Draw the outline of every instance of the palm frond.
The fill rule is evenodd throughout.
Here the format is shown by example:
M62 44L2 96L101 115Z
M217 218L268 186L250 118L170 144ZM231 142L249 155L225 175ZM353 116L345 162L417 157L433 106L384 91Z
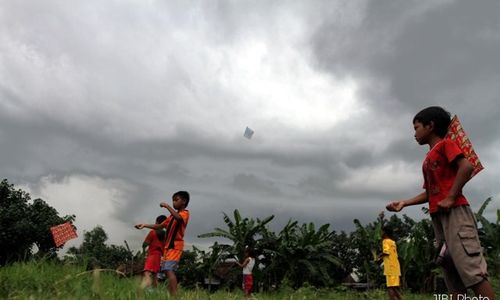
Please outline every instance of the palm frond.
M223 218L224 221L229 228L230 229L234 227L234 223L229 217L226 213L223 212L224 217Z
M238 224L241 222L241 216L238 210L239 209L235 209L234 211L234 215L235 223Z
M215 228L213 232L207 233L202 234L198 235L198 238L203 238L220 237L226 238L232 240L233 240L234 237L228 232L224 230L219 228Z
M492 201L492 197L488 197L490 198L487 198L483 204L482 204L480 208L476 214L476 216L482 216L488 204Z

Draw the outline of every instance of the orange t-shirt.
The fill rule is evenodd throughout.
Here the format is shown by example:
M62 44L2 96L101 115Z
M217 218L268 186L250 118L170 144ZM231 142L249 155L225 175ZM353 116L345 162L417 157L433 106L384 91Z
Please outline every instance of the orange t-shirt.
M449 139L443 139L436 144L428 153L423 163L424 187L426 189L429 205L429 211L431 214L438 211L438 203L446 198L456 178L457 172L457 165L453 163L458 157L463 156L463 153L455 142ZM468 205L467 199L461 194L456 199L454 206Z
M171 257L169 257L168 253L170 249L178 250L174 252L182 252L184 245L184 239L183 239L186 227L189 220L189 210L183 210L178 212L182 219L182 221L178 221L171 215L165 220L163 224L165 225L166 231L166 236L164 250L164 260L171 260Z

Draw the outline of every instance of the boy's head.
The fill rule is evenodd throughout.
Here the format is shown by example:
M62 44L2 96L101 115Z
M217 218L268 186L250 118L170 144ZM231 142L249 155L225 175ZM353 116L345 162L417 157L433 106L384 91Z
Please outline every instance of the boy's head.
M156 220L156 224L160 224L164 222L167 218L165 215L161 215L157 217Z
M384 237L388 237L392 239L393 239L393 232L392 228L386 225L382 229L382 236Z
M451 114L441 107L436 106L432 106L424 109L417 113L413 119L413 125L417 122L422 124L424 126L432 126L432 132L441 138L445 137L448 131L448 128L451 122Z
M253 248L252 248L248 246L247 246L244 251L245 258L246 257L254 257L254 252Z
M186 191L179 191L175 193L174 193L172 197L173 205L175 209L185 208L188 206L190 198L189 193Z

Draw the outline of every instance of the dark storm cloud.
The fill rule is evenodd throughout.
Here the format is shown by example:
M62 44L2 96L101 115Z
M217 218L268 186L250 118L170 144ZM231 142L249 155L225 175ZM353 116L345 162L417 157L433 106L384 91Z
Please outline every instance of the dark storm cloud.
M375 130L384 130L387 134L381 142L387 144L385 151L365 157L362 166L402 161L418 166L425 152L412 141L411 118L421 109L430 105L441 105L459 116L478 153L489 169L468 184L467 189L473 199L483 199L495 191L485 187L480 181L486 182L486 186L493 185L494 174L498 174L496 159L489 150L498 145L500 125L498 121L500 97L497 83L500 79L500 34L500 2L487 0L478 2L462 1L425 2L421 1L368 1L362 18L355 24L339 24L333 16L327 18L311 37L317 66L338 76L351 76L363 78L360 94L371 109L371 122ZM394 136L402 130L408 134L408 138Z
M499 124L496 119L500 110L498 89L496 83L500 78L500 39L498 32L500 25L500 2L487 0L477 2L463 1L450 1L434 7L424 8L429 5L421 1L396 2L392 1L369 1L364 18L359 26L340 27L334 22L326 21L314 35L313 42L318 65L333 73L350 74L367 78L367 87L363 94L375 110L390 117L395 108L414 114L424 107L432 105L442 105L465 120L470 119L467 127L478 146L496 140ZM380 80L385 81L388 88L384 94L378 94L374 87Z
M187 233L188 244L204 243L195 237L216 227L224 227L222 212L231 215L236 208L245 216L259 218L276 215L270 227L278 231L289 219L320 224L330 223L333 229L350 231L354 217L365 223L373 221L388 200L410 196L421 191L420 163L427 150L415 144L411 119L420 108L437 103L458 114L488 169L467 185L475 208L488 195L500 195L494 184L495 166L500 167L494 145L499 143L500 122L495 119L500 109L498 96L500 39L499 5L494 1L469 2L465 1L391 1L231 2L217 1L197 3L178 1L118 5L89 2L76 9L71 5L12 3L0 12L0 62L0 132L0 175L15 183L31 185L33 193L42 192L47 185L63 185L75 178L91 187L120 191L119 198L112 198L109 217L120 221L112 233L127 236L139 243L144 232L132 231L133 222L148 222L164 211L158 204L163 201L169 202L173 192L187 189L193 198L189 206L192 218ZM290 52L297 51L312 69L304 77L292 78L299 86L306 77L319 74L330 79L352 80L356 86L354 107L345 112L332 111L332 119L344 113L350 116L335 123L310 128L303 124L285 124L279 111L273 111L245 95L245 87L254 85L257 90L275 87L252 81L270 71L264 68L278 61L286 61L276 68L284 73L305 69ZM230 64L246 63L247 56L237 61L232 55L248 54L237 47L266 53L251 63L262 63L264 67L255 74L242 74L246 69L230 68ZM245 125L258 126L252 141L241 137ZM425 217L418 207L405 212L415 218ZM291 104L286 93L284 99L266 101L284 101L283 110ZM234 87L235 79L241 76L243 85Z

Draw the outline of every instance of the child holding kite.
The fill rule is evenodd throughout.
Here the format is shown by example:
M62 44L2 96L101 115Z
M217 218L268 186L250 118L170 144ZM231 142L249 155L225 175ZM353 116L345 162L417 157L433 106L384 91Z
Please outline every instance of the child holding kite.
M481 296L485 299L494 300L495 296L487 274L487 265L482 253L475 218L462 191L463 187L475 172L473 166L457 143L451 139L446 137L451 122L450 113L440 107L433 106L424 109L417 114L413 120L416 141L421 145L429 145L430 149L423 162L424 192L412 198L391 202L385 207L390 211L400 212L404 207L428 202L436 239L440 245L445 244L452 261L451 267L443 268L445 280L448 290L454 295L452 299L460 299L458 295L465 296L467 288L471 288L477 296Z

